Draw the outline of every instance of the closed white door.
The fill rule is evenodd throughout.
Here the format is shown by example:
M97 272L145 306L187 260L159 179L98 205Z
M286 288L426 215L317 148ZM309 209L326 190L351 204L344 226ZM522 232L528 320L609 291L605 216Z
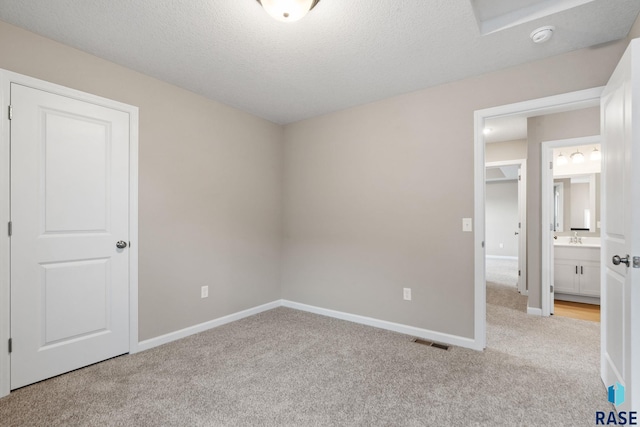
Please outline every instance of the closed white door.
M640 41L636 39L632 41L613 74L602 95L601 103L603 150L603 198L602 255L601 259L602 275L601 303L602 307L602 364L601 375L606 387L617 387L616 382L625 388L624 403L618 406L618 411L640 411L640 258L635 266L633 257L640 257Z
M11 389L16 388L129 352L129 271L128 248L116 248L117 241L128 243L129 141L129 118L127 113L12 83L11 88L12 119L11 124L11 218L13 226L11 241Z

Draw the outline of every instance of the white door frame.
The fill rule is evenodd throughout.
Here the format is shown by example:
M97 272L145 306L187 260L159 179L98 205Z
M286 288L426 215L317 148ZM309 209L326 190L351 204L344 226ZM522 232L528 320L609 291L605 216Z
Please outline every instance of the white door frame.
M542 212L541 221L541 247L542 251L541 260L541 302L542 316L549 316L553 311L553 295L550 290L554 275L554 255L552 242L553 242L552 236L554 232L550 229L553 222L552 207L553 209L553 170L548 166L553 160L553 149L571 146L590 145L601 144L601 139L600 135L591 136L542 142L541 161L541 208ZM601 187L601 195L603 190Z
M520 179L518 182L518 215L520 226L518 233L518 266L520 273L518 280L518 291L523 295L528 295L526 280L526 242L527 238L526 219L526 181L527 177L526 166L526 159L514 159L502 161L491 162L485 163L485 167L513 166L515 165L519 167L519 173Z
M486 346L486 281L484 240L485 242L485 140L483 131L486 120L501 117L518 115L530 117L598 106L603 87L598 87L574 92L489 108L475 111L474 116L474 225L475 229L474 240L474 339L472 348L482 351ZM534 285L529 282L529 289Z
M129 274L129 332L130 336L129 353L138 352L138 108L125 104L5 70L0 69L0 160L0 221L0 398L10 393L10 356L8 350L8 341L10 337L10 240L7 229L10 218L10 123L8 115L8 108L10 104L10 84L14 83L125 112L129 114L129 126L130 130L129 141L130 152L129 169L129 220L131 245L128 251L130 267Z

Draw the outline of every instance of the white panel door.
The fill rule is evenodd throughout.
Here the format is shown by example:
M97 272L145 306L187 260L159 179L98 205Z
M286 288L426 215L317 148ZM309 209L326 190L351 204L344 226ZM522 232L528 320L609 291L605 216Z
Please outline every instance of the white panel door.
M602 95L601 103L603 150L603 215L601 265L602 270L601 291L602 319L602 364L601 375L606 387L615 386L617 382L625 388L624 402L617 407L618 411L640 411L640 267L633 264L633 258L640 256L640 40L632 41L613 74Z
M11 355L11 389L16 388L128 352L129 347L129 267L127 248L116 248L117 241L128 242L129 140L129 117L126 113L13 83L11 87L12 120L11 125L11 216L13 227L11 242L11 333L13 348Z

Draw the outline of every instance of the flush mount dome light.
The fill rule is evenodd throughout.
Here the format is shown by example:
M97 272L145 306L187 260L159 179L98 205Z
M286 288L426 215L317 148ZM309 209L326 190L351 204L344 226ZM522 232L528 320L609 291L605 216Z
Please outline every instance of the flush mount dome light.
M271 16L275 19L282 22L294 22L299 20L305 16L311 9L313 9L320 0L257 0L267 12Z
M555 27L551 26L545 26L538 28L531 32L530 37L534 43L543 43L547 41L552 37Z

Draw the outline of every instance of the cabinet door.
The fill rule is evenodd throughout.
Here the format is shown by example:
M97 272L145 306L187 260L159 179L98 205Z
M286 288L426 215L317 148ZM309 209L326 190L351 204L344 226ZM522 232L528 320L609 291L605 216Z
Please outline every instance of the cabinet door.
M591 261L582 261L580 273L580 294L590 296L600 297L600 263Z
M579 283L579 275L575 273L577 268L579 273L578 263L573 260L568 260L556 259L554 265L554 292L576 294L580 292Z

